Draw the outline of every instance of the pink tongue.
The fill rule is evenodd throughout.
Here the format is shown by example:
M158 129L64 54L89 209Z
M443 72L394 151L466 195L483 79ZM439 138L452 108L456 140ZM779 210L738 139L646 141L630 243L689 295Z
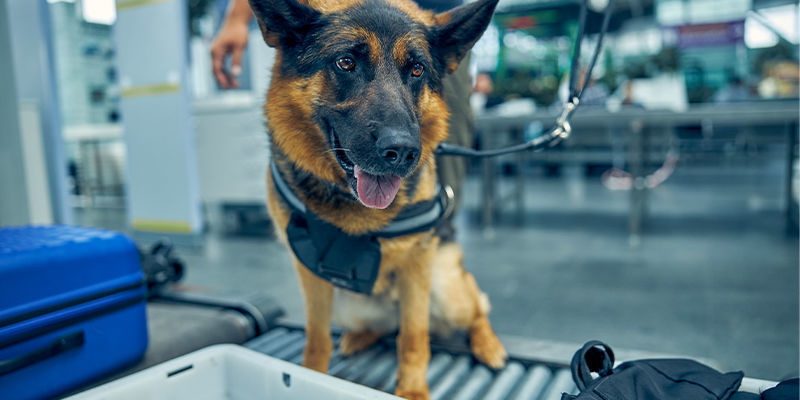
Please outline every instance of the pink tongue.
M357 180L357 192L359 200L365 205L369 207L384 209L390 205L396 196L400 186L401 178L393 175L379 176L370 174L364 171L357 166L354 166L354 173Z

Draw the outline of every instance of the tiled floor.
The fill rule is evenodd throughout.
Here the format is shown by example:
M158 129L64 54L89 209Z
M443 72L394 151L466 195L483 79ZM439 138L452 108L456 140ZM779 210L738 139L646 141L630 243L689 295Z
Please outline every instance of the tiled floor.
M596 178L583 178L579 170L567 169L559 180L532 176L526 188L526 211L524 221L516 221L513 211L501 213L493 230L482 230L477 225L477 201L480 197L480 185L472 178L467 183L464 208L459 215L459 240L466 246L466 265L493 301L492 322L499 333L579 344L589 339L600 339L616 347L695 356L718 361L724 369L742 369L750 377L777 379L798 375L798 238L786 235L781 171L779 163L754 172L723 170L679 170L675 177L650 194L650 215L640 244L632 248L627 232L628 192L608 192ZM303 311L298 286L285 248L267 238L225 237L212 233L205 236L202 248L180 250L188 266L185 284L237 291L263 291L273 294L284 306L291 320L302 321ZM77 213L79 223L115 228L125 227L122 210L84 210ZM510 181L500 184L501 192L510 189Z

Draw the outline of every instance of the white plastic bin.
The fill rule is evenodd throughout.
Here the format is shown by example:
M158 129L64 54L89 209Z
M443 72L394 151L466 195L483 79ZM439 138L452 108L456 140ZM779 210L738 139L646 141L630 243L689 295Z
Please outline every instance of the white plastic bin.
M389 394L323 374L234 345L225 344L208 347L73 396L68 400L184 400L249 400L266 399L271 400L344 399L400 399Z

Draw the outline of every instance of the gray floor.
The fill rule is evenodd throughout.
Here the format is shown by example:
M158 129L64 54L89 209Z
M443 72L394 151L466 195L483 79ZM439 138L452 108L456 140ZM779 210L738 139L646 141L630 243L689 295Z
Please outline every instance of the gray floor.
M466 263L494 304L491 319L500 333L578 344L594 338L622 348L695 356L718 361L723 369L742 370L750 377L777 379L798 375L798 238L785 235L784 196L780 164L754 170L679 170L673 178L650 194L650 215L639 245L633 247L627 232L628 192L608 192L596 178L583 178L578 169L566 169L560 179L532 177L526 189L526 215L520 222L512 211L500 213L497 225L491 230L479 229L476 220L480 186L474 178L467 182L464 207L459 216L459 239L466 249ZM284 306L290 319L302 322L303 312L298 286L285 249L268 238L226 237L212 233L205 236L203 248L180 251L189 266L185 284L202 288L233 291L265 291L273 294ZM77 213L79 223L115 228L125 226L122 210L82 210ZM499 186L503 193L511 189L509 180Z

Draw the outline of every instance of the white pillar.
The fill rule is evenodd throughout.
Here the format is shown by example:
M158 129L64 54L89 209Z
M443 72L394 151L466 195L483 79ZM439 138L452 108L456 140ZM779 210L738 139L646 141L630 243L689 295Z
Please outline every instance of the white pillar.
M46 0L0 0L0 6L4 14L4 26L0 33L9 47L0 52L1 64L7 64L2 68L13 68L13 74L0 77L4 85L11 81L10 89L3 86L1 102L16 102L12 111L10 103L3 106L7 112L13 112L17 115L16 129L20 147L16 150L4 149L0 151L16 151L15 155L0 155L4 163L14 162L17 170L23 174L26 179L18 179L15 186L18 195L24 191L28 197L28 210L26 223L70 223L72 219L67 190L67 168L63 149L60 114L58 104L57 87L54 76L49 15ZM0 119L5 136L11 131L11 123L5 124L7 115ZM1 198L7 195L3 189ZM8 136L3 140L12 140Z
M117 0L117 19L114 29L121 89L121 117L127 151L127 204L129 224L138 233L172 234L185 237L195 237L202 231L202 219L197 176L194 129L192 124L188 66L188 35L187 6L185 0Z
M19 119L12 54L8 16L5 0L0 0L0 93L4 93L0 98L0 154L0 226L17 225L29 223L29 214L27 194L25 190L25 177L23 169L22 148L19 126Z

